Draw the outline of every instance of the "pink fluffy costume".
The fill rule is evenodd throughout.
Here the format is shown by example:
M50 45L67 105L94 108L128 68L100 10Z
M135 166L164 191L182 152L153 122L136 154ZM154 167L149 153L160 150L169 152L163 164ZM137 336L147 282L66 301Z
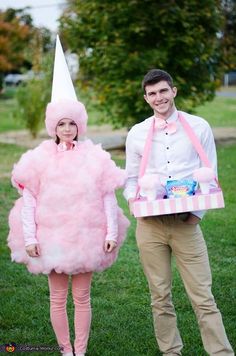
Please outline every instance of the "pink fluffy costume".
M31 258L26 254L21 219L22 198L18 199L10 213L9 219L10 231L8 239L8 244L11 250L11 256L13 261L26 264L29 271L36 274L41 273L48 274L53 270L59 273L74 274L95 271L101 271L112 265L117 257L118 250L124 239L129 222L120 209L118 213L118 247L110 253L105 253L103 247L107 231L106 218L103 205L103 196L108 193L123 185L125 177L124 171L115 166L108 153L101 149L100 145L95 145L89 140L79 143L76 149L59 152L56 144L52 139L44 142L36 148L25 153L13 169L12 178L13 185L20 189L25 187L35 196L37 201L35 215L37 230L36 237L41 247L41 255L36 258Z
M10 213L9 220L10 230L8 238L8 245L11 250L11 256L13 261L26 264L29 272L48 274L48 278L50 294L50 315L53 328L63 356L74 356L73 349L70 339L69 325L66 307L70 275L74 305L74 328L75 332L74 349L76 356L84 356L86 352L91 320L90 288L93 271L101 271L110 266L116 260L120 246L124 240L129 222L117 204L114 193L116 189L122 186L125 180L125 172L116 166L107 153L99 145L95 145L89 140L77 142L77 136L81 137L86 133L87 113L83 104L77 100L76 95L60 42L57 35L51 102L47 105L45 121L47 132L55 140L47 140L36 148L25 153L14 167L12 175L12 182L22 195L16 202Z

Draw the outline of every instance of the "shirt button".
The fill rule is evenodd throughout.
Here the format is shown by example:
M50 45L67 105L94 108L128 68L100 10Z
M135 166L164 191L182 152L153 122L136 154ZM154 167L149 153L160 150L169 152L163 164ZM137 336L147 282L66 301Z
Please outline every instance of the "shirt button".
M169 147L166 147L166 149L169 149Z
M165 134L168 135L167 131Z
M171 161L167 161L168 165L170 162Z
M168 177L171 178L171 176Z

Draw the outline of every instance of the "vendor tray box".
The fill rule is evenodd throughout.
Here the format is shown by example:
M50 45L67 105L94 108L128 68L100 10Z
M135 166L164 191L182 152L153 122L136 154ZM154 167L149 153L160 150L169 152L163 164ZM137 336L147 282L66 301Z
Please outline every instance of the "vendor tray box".
M224 208L224 200L222 190L219 188L215 188L210 190L209 194L202 194L200 190L196 191L195 195L176 198L158 199L148 202L146 198L140 198L135 200L132 205L132 210L135 217L155 216L159 215L172 214L193 211L215 209L220 208Z

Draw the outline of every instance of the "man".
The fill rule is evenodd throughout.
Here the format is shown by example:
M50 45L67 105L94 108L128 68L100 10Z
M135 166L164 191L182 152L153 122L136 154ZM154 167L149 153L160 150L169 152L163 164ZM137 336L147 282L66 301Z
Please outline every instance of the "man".
M234 353L226 335L220 312L217 308L211 289L212 282L207 249L199 223L204 214L203 210L194 212L138 218L137 223L136 237L143 269L148 281L151 296L155 333L160 350L165 355L181 355L183 344L177 327L176 316L171 296L171 255L175 256L177 266L196 315L200 329L204 348L209 355L232 356ZM153 137L150 155L145 173L156 173L160 178L161 182L164 186L167 180L192 178L193 171L201 167L201 161L198 155L179 120L174 100L177 94L177 90L170 75L166 72L158 69L153 69L146 74L142 83L144 91L144 98L153 110L155 122L159 125ZM146 139L153 117L153 116L132 127L128 135L126 145L126 166L128 178L124 194L132 210L132 202L136 194L139 169ZM205 120L199 117L183 113L184 117L194 131L202 145L209 160L217 175L217 166L216 152L213 135L209 125Z

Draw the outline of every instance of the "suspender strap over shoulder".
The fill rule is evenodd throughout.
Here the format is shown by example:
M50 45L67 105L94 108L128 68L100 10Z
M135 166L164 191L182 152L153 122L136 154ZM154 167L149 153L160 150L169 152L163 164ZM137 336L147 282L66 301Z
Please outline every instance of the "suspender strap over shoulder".
M178 118L184 129L189 138L197 152L201 160L205 166L211 168L211 165L207 156L198 138L193 130L181 112L178 112ZM140 165L139 174L139 178L141 178L145 173L148 162L148 161L150 154L152 143L155 127L155 118L153 118L150 128L148 132L147 137L144 148L143 154ZM136 197L137 199L140 189L139 185L138 184L136 193ZM218 185L219 185L218 181L215 179Z

